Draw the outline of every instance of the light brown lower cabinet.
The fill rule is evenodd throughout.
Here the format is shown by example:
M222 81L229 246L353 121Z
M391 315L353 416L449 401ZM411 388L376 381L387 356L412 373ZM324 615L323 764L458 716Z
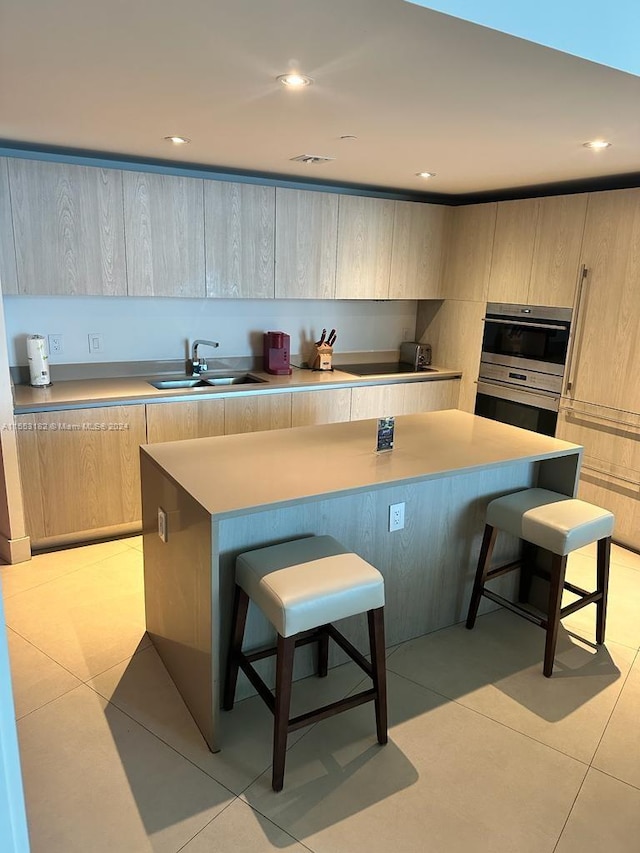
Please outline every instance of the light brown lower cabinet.
M292 406L292 393L283 393L228 397L225 401L225 435L284 428L290 427L292 422L291 410Z
M148 443L153 443L224 435L225 411L225 399L214 399L150 404L146 405L147 435Z
M45 540L52 542L96 537L102 531L107 534L109 528L138 523L141 517L139 459L139 446L146 442L145 405L131 405L20 415L15 418L20 466L28 531L34 546Z
M306 426L342 422L349 421L351 413L351 399L352 391L350 387L342 389L332 389L297 392L292 395L292 426Z
M352 387L351 420L356 420L425 412L451 408L457 408L460 386L460 379L452 379L427 382L401 383L386 385Z
M584 450L578 496L582 499L610 510L616 517L614 536L615 540L635 549L640 549L640 415L585 403L572 402L560 409L556 437L584 446Z

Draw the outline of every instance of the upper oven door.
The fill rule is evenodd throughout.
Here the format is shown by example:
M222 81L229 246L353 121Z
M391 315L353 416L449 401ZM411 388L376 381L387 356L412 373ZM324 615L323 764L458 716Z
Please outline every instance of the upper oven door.
M485 322L481 360L510 367L521 367L562 376L567 357L571 313L570 309L549 308L545 307L488 303Z

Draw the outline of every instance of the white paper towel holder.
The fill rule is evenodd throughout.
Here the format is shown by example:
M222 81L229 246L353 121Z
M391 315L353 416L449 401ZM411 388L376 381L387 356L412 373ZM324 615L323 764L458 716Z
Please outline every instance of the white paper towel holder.
M48 355L44 335L27 335L27 353L29 365L30 377L30 385L33 387L44 388L52 386L50 375Z

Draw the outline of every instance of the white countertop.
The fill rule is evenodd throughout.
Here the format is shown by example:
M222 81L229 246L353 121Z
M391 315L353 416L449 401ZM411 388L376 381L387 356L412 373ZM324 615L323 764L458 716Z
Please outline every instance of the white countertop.
M514 463L548 459L581 452L580 446L456 410L448 410L397 417L394 450L376 453L377 420L368 420L146 445L141 449L212 515L222 517L331 496L384 487L392 483L446 477Z
M89 379L70 379L57 382L46 388L35 388L28 385L16 385L14 389L14 410L16 414L101 406L130 405L138 403L170 402L187 399L209 399L217 397L320 389L414 382L437 381L445 379L455 379L461 376L460 371L437 367L427 373L407 373L359 377L336 369L330 373L293 368L291 376L276 376L260 371L244 371L265 381L257 383L194 389L159 390L149 384L150 377L128 377ZM178 378L164 373L162 378Z

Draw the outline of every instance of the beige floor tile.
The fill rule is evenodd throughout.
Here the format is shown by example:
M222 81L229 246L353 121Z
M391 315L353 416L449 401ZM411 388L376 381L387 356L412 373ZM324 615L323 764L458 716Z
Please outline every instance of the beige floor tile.
M142 555L134 549L125 546L125 550L112 557L11 597L5 602L6 622L13 630L83 681L128 658L138 649L147 645L143 600Z
M18 719L73 689L81 684L79 680L29 643L9 629L7 633L11 667L15 714Z
M545 634L540 628L503 609L478 618L473 632L459 625L417 639L402 646L387 660L389 669L586 763L592 759L635 655L632 649L611 643L607 647L593 648L572 638L561 629L557 650L554 676L548 680L542 673Z
M593 762L594 766L611 775L640 789L640 653L636 659L622 691Z
M129 546L141 551L143 550L143 539L142 535L137 536L129 537L123 540Z
M640 791L593 769L590 769L556 849L556 853L634 853L640 850Z
M232 800L229 792L89 688L83 685L19 721L18 728L29 829L33 853L137 853L142 850L175 853Z
M617 563L633 568L640 571L640 554L621 547L620 545L613 544L611 550L611 561Z
M640 571L618 562L612 563L610 569L609 592L607 616L606 639L636 649L640 648L640 619L638 615L638 602L640 602ZM595 589L595 561L575 553L570 561L566 578L585 589L591 590ZM572 630L591 641L595 641L595 606L591 605L565 618L563 622L566 628ZM562 604L566 604L576 599L571 593L565 593Z
M376 743L372 706L363 706L318 724L288 752L284 792L273 794L268 773L255 782L243 796L252 806L318 853L388 853L392 851L447 851L551 853L586 772L585 765L391 673L389 678L390 742L382 747Z
M308 848L299 843L288 834L240 800L236 800L179 852L182 853L266 853L286 849L290 853L306 853Z
M30 561L9 566L0 566L0 581L5 599L82 568L126 551L129 547L124 540L115 540L34 555Z
M211 753L155 650L152 646L137 654L128 662L114 667L89 682L92 687L214 778L235 792L240 793L271 764L273 717L262 700L255 696L237 703L232 712L222 712L220 740L222 748L218 753ZM327 679L307 678L295 683L291 714L296 714L318 705L331 702L346 695L362 678L362 671L352 663L332 669ZM305 733L304 729L289 736L291 745Z

